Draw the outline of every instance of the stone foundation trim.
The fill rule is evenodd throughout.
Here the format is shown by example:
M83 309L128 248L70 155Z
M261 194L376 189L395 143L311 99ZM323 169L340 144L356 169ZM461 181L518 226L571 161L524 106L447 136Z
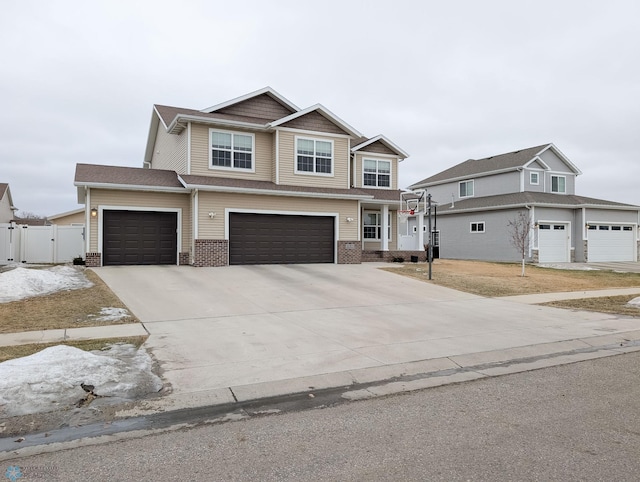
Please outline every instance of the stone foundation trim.
M180 252L178 258L178 264L181 265L189 265L190 263L190 253L188 252Z
M362 260L362 256L361 243L358 241L337 241L337 247L338 251L337 262L339 264L361 264Z
M101 265L101 253L97 252L87 252L85 256L85 266L88 267L100 267Z

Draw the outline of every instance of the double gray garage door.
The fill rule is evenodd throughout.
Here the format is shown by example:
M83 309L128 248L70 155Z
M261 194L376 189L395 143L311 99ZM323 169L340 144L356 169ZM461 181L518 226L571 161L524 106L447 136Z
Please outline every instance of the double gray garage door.
M334 263L335 234L333 217L242 213L231 213L229 217L229 263L233 265L260 264ZM164 212L104 210L103 215L103 265L136 265L177 264L177 213Z

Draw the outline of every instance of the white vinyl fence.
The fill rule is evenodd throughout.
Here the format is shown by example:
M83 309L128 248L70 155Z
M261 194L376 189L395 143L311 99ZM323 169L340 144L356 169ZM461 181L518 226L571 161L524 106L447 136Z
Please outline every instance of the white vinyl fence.
M84 257L84 226L39 226L17 225L13 223L6 224L2 223L0 227L0 264L21 263L61 263L70 262L77 257Z

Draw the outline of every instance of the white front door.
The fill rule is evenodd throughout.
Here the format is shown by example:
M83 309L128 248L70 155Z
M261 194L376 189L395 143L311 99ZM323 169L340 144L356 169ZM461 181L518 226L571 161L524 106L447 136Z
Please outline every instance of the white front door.
M539 223L538 230L539 263L566 262L570 262L569 249L570 234L568 225L563 223Z

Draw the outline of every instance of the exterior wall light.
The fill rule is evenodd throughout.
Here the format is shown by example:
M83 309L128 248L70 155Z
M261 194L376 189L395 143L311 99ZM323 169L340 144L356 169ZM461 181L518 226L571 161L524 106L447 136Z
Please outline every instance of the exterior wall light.
M216 212L208 212L208 215L210 219L212 219L216 216Z
M346 219L347 223L350 223L354 221L354 218L350 217L347 217Z
M96 208L92 208L91 211L91 216L92 218L96 218L98 214L98 210Z

